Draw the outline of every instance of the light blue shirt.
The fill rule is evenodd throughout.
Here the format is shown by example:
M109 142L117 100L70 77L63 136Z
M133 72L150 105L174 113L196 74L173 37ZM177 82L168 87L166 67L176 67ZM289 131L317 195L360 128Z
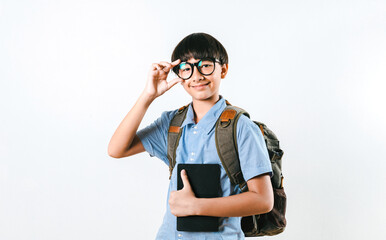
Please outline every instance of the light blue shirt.
M226 106L225 100L222 97L206 114L196 125L194 121L194 111L190 103L186 118L181 126L183 130L179 144L176 153L176 163L215 164L220 164L221 168L221 173L220 178L223 197L237 194L241 192L238 186L232 185L224 169L221 165L221 161L218 156L215 143L215 124L217 120ZM244 115L239 118L237 129L237 139L241 169L244 177L246 181L256 176L266 173L272 174L271 166L264 139L257 125ZM170 192L177 190L177 181L176 166L173 170L168 192L166 207L166 212L163 221L156 238L158 240L188 239L201 240L210 240L227 239L231 240L240 239L244 239L244 234L240 225L241 217L232 217L220 218L220 227L218 232L185 232L176 230L176 216L172 215L170 209L168 202ZM155 156L164 162L169 166L169 161L167 157L167 139L168 131L171 119L177 113L177 109L173 111L166 111L162 113L161 117L147 127L137 132L137 134L141 141L145 149L152 157Z

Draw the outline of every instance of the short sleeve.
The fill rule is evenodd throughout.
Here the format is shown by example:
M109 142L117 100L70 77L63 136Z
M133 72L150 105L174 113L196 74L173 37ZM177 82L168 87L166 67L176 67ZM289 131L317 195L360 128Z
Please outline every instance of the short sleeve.
M241 169L244 177L245 181L247 181L252 178L265 173L269 173L272 178L272 168L268 152L264 138L259 128L254 122L244 115L239 118L237 125L237 143Z
M170 122L174 115L176 114L177 110L172 111L166 111L162 113L160 117L148 126L140 130L136 133L143 145L145 149L150 155L151 157L155 156L160 159L168 165L169 163L167 156L167 139Z

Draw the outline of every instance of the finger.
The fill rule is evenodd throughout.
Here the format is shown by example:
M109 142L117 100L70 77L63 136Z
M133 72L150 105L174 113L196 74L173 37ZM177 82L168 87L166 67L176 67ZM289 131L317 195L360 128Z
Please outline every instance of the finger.
M170 67L171 65L171 64L165 61L163 61L157 64L167 67Z
M187 174L185 169L184 168L181 172L181 178L183 182L183 186L185 186L182 188L191 188Z
M152 70L161 70L162 69L161 66L157 63L153 63L152 66Z
M172 67L177 66L181 61L181 59L178 59L176 60L171 63Z
M180 78L176 78L168 82L168 90L178 83L184 81Z
M172 67L172 65L170 63L166 62L161 62L158 64L164 68L162 70L166 72L169 72Z

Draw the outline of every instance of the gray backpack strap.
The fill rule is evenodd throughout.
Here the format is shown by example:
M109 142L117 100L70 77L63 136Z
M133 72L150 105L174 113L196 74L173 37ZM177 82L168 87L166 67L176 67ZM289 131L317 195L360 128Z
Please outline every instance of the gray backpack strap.
M180 108L176 114L171 121L170 124L168 132L167 147L167 155L169 162L169 169L170 173L169 180L171 177L173 169L176 164L176 149L177 149L182 132L181 126L184 121L185 120L189 104L185 106Z
M242 192L248 191L248 187L244 178L241 170L240 163L238 155L237 138L237 122L241 115L243 114L249 117L249 114L244 110L240 108L231 105L227 102L228 106L225 108L220 117L217 121L215 129L215 134L216 146L219 157L226 172L232 184L239 185Z

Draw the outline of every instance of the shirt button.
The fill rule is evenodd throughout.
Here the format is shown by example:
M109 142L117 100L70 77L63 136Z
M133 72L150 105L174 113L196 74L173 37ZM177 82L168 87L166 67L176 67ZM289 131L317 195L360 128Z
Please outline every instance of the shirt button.
M182 234L178 234L178 237L182 237Z
M192 158L190 158L190 161L194 161L194 159Z
M197 129L197 126L192 127L195 129Z
M197 134L197 131L194 131L193 134Z
M194 156L196 154L193 152L191 152L191 155Z

